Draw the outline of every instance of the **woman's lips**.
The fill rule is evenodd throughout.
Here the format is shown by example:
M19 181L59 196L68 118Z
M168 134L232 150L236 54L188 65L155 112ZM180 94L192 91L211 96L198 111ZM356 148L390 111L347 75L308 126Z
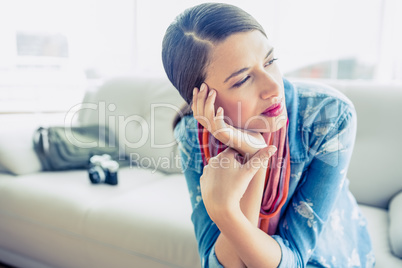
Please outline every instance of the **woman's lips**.
M269 117L274 117L278 116L282 113L283 109L283 107L282 102L280 102L272 105L263 112L262 114Z

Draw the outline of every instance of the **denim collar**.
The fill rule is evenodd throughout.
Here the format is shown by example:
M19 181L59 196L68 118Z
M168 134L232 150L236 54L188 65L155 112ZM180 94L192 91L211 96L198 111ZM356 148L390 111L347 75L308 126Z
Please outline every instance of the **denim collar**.
M299 104L298 91L296 87L290 82L285 78L283 78L284 89L285 93L285 99L288 116L289 123L288 130L288 135L290 151L290 158L291 162L295 163L302 162L306 161L307 157L307 151L303 143L302 133L302 129L299 125Z

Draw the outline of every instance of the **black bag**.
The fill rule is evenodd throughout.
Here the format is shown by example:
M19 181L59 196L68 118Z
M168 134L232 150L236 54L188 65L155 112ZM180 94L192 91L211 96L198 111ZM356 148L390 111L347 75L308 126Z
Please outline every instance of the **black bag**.
M119 159L119 147L116 139L114 135L110 135L108 128L96 125L97 126L75 127L49 127L47 128L41 127L36 130L34 134L34 148L41 162L43 169L48 171L55 170L82 169L88 167L89 158L93 155L109 154L114 159Z

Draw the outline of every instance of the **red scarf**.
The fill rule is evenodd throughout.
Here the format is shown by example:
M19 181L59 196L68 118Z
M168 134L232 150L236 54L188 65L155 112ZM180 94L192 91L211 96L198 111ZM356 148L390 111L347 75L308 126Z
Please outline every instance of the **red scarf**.
M265 189L264 189L259 217L259 228L270 235L275 234L279 220L281 210L287 198L289 186L290 172L290 160L288 136L287 133L288 124L277 131L269 134L266 141L268 145L275 145L277 148L277 152L270 158L265 179ZM198 135L201 153L204 165L207 165L210 158L222 152L227 146L223 144L217 139L198 122Z

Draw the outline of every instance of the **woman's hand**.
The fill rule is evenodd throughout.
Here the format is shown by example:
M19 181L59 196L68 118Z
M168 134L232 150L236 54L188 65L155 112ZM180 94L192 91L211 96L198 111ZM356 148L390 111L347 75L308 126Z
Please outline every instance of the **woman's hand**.
M281 250L279 244L270 236L261 230L249 220L242 210L240 204L246 196L243 197L244 193L249 190L250 185L250 181L254 182L253 177L260 171L267 167L269 158L276 152L276 146L270 146L260 150L244 164L240 164L236 159L238 153L233 149L229 147L215 157L210 158L208 165L204 167L203 174L200 179L201 192L204 204L208 214L217 226L221 232L218 237L215 244L215 253L220 263L225 267L277 267L281 259Z
M260 150L249 159L246 163L242 164L237 160L238 152L229 147L215 157L210 158L208 165L205 166L200 181L201 191L204 204L211 219L219 226L219 222L227 218L225 215L238 211L240 207L240 201L247 189L251 181L260 168L267 168L269 158L276 152L276 146L271 146Z
M212 89L210 91L204 82L201 86L200 91L196 88L194 88L192 109L195 119L217 139L224 144L237 150L242 156L253 155L261 148L268 147L261 133L253 132L242 129L238 129L228 124L224 120L224 112L222 107L218 108L218 110L215 114L215 107L216 91Z

